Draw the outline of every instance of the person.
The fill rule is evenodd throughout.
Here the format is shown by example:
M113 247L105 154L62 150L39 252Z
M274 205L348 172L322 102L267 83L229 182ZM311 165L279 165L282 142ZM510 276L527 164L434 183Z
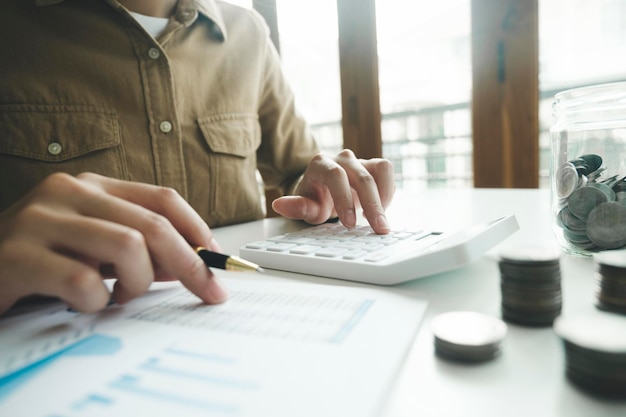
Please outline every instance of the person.
M266 187L279 187L285 195L273 201L273 209L282 216L317 224L337 216L346 227L354 227L359 209L377 234L390 231L384 212L394 193L393 166L385 159L360 160L349 149L332 156L321 154L296 108L293 95L280 69L280 60L262 18L252 10L213 0L6 0L0 20L3 63L0 67L0 313L28 295L56 296L78 311L95 312L105 307L111 296L103 279L116 277L111 294L115 302L123 304L145 292L154 280L178 280L205 303L221 303L228 297L226 291L191 248L197 245L220 251L210 228L262 218L264 214L257 176L260 172Z

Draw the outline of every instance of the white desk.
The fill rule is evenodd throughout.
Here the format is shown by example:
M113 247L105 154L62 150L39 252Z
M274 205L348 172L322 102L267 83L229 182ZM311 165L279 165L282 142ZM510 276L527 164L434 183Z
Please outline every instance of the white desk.
M510 324L501 356L490 362L478 365L462 365L441 360L434 355L430 321L439 313L457 310L469 310L499 316L500 304L499 272L497 265L497 251L505 246L530 243L541 244L556 244L550 225L548 190L499 190L469 189L465 190L429 190L412 195L404 194L398 196L387 212L393 225L400 226L402 222L415 227L424 224L443 227L467 225L513 213L518 219L520 230L478 261L464 268L402 285L405 289L428 295L430 302L429 310L389 399L383 417L424 416L500 416L583 417L626 416L626 402L615 402L597 399L577 389L565 378L563 349L560 341L550 328L529 328ZM595 278L591 259L564 255L561 262L564 314L594 309ZM302 224L282 219L269 219L261 221L213 230L225 251L236 253L241 244L301 228ZM275 271L271 271L272 277L258 278L272 280L283 279L349 286L354 283Z

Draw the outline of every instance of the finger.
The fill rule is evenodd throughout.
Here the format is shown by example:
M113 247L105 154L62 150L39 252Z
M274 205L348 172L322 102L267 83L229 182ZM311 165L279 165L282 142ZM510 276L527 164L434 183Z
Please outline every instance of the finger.
M109 303L110 295L98 271L88 265L57 253L30 240L24 240L19 242L14 242L3 254L2 264L4 268L2 280L9 283L4 287L12 289L14 297L20 297L31 294L39 294L59 297L67 302L74 309L85 312L95 312L104 308Z
M160 187L148 184L123 181L93 174L80 174L80 178L103 188L107 193L141 206L167 218L178 232L185 237L191 246L203 246L218 251L219 246L213 237L210 229L206 223L199 215L175 190L165 187Z
M390 161L378 158L366 160L360 160L361 164L368 170L375 180L378 190L379 197L384 210L387 209L391 202L395 193L396 188L394 178L394 171L393 166Z
M303 196L308 198L318 205L319 211L314 213L318 216L313 217L311 212L307 213L309 222L317 224L326 221L334 210L343 224L347 227L354 227L356 224L356 214L352 190L345 169L338 163L330 158L319 155L311 160L301 184L300 191Z
M381 234L388 233L390 230L379 194L379 188L374 177L365 167L360 161L356 159L351 151L342 151L338 156L337 160L339 164L345 171L350 185L356 192L362 208L364 217L366 218L374 231ZM339 214L341 207L336 207Z
M85 258L83 259L79 259L83 262L86 262L94 267L99 269L101 275L105 278L117 278L119 274L116 271L114 265L109 263L105 264L100 264L89 258ZM154 281L173 281L178 280L178 278L170 274L158 265L153 263L152 262L152 267L154 275Z
M127 214L122 218L114 215L111 220L127 225L140 231L144 238L155 263L169 276L176 276L186 288L206 302L211 304L223 302L226 298L226 293L210 270L206 266L189 244L177 231L165 217L122 200L109 202L112 207L120 206L125 209L118 211ZM107 204L103 204L99 207L93 207L92 215L98 216L105 215L105 212L100 212Z
M138 230L143 236L153 260L168 274L178 277L183 284L193 293L208 303L218 303L226 300L226 293L217 280L193 250L189 244L166 217L141 206L109 194L89 189L85 191L89 198L79 198L73 203L84 216L100 218ZM144 187L142 183L133 185L142 185L135 190L135 201L150 201L155 197L144 196L156 191L158 195L161 189L154 187ZM170 196L169 191L165 196ZM164 205L169 204L165 200Z
M110 264L114 270L117 281L114 287L114 297L117 303L123 304L147 291L154 278L152 263L143 235L137 230L115 223L96 218L56 213L45 213L47 222L36 222L47 226L38 230L42 244L74 253L86 258L98 265L103 264Z
M284 217L295 220L303 220L312 224L317 224L321 223L329 218L329 214L325 214L330 210L323 210L320 204L308 198L300 196L285 196L275 199L272 203L272 208L275 212Z

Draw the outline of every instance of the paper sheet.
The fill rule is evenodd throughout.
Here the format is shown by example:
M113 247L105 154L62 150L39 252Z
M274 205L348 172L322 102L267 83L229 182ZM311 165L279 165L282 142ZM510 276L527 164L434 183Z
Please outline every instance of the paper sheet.
M155 292L124 307L113 307L98 315L69 313L85 337L39 362L0 379L0 415L27 415L53 417L88 416L273 416L372 416L378 411L421 322L427 302L391 290L244 280L229 277L226 281L231 297L227 303L215 306L204 305L178 285ZM16 321L15 333L29 328L28 323ZM5 326L0 334L3 342L12 329ZM41 323L50 322L45 316L28 320ZM17 353L2 350L3 359ZM28 344L22 332L21 343Z

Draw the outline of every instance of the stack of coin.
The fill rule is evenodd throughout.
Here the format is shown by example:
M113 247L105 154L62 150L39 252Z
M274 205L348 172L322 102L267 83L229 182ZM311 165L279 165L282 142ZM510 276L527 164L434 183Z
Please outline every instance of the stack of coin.
M560 314L562 306L560 260L560 251L557 247L529 246L508 248L500 253L499 267L501 278L501 302L502 316L506 321L529 326L546 326L551 325L556 317Z
M434 337L435 352L442 358L463 362L483 362L494 358L500 353L501 343L506 336L507 328L506 324L500 319L483 314L469 311L459 311L440 314L432 322Z
M597 307L603 310L617 313L626 314L626 250L615 250L602 252L594 255L594 262L598 276Z
M583 250L593 250L614 249L626 246L626 177L619 178L615 175L600 181L601 174L607 169L601 166L603 161L601 156L593 154L586 154L562 164L556 172L556 193L559 200L559 210L556 221L563 231L563 237L571 244Z
M566 362L566 374L569 380L580 388L598 396L622 399L626 398L626 317L614 314L602 312L589 314L569 317L565 316L558 317L554 325L555 332L560 336L564 343Z

